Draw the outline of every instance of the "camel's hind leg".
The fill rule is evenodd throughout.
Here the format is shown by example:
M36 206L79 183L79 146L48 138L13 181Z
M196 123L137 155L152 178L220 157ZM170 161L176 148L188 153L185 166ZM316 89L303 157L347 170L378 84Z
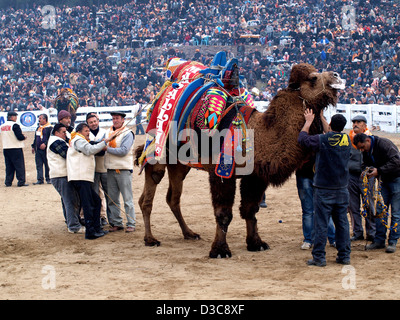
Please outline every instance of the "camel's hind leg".
M181 228L183 235L185 239L200 239L200 236L192 231L187 225L182 215L180 205L180 200L182 192L183 186L183 182L187 174L190 170L190 167L179 164L168 165L167 168L168 168L169 186L167 194L167 203L175 216Z
M241 195L241 204L239 209L241 216L246 222L247 231L247 235L246 239L248 251L260 251L270 249L266 242L262 241L258 233L256 214L259 210L259 203L261 202L263 194L267 186L265 182L258 178L254 176L246 176L242 178L240 187Z
M144 241L146 246L159 246L160 242L152 235L151 228L150 217L152 210L154 197L156 190L157 186L162 179L165 173L165 169L166 165L157 164L153 165L148 164L145 168L145 182L143 191L141 196L139 200L139 205L141 209L143 216L144 221L145 231Z

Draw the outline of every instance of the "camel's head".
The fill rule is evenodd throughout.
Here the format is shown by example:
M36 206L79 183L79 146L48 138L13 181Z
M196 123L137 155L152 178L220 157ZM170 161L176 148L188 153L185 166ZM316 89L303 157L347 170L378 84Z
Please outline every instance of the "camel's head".
M339 90L345 89L345 80L342 80L338 74L334 72L324 72L320 73L312 66L308 64L298 64L293 67L291 73L289 81L289 88L299 91L299 96L305 103L308 108L312 108L316 114L329 105L336 105L338 99L337 95Z

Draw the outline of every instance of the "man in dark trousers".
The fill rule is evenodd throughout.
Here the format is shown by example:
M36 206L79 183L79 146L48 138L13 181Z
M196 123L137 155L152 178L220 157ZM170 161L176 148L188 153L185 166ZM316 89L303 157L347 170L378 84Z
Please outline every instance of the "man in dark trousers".
M5 186L10 187L14 179L15 174L18 181L17 185L20 187L27 186L26 181L25 167L23 150L24 146L24 140L26 140L26 136L22 134L22 131L18 123L16 123L18 115L15 111L9 111L7 115L7 121L0 127L2 139L3 151L5 162L6 175L5 180Z
M39 124L36 130L34 138L32 145L32 153L35 154L35 159L37 175L37 181L33 185L39 185L44 183L44 177L47 183L51 184L49 173L49 168L47 160L47 147L48 141L52 131L52 127L48 120L47 114L41 114L38 118ZM44 167L44 172L42 171Z
M336 247L338 252L336 262L342 264L350 264L350 254L351 250L350 243L349 225L347 215L347 210L349 203L349 198L348 185L349 175L348 164L350 156L350 139L348 135L341 132L344 128L347 121L342 114L338 114L333 116L329 125L330 130L325 134L309 136L308 131L314 119L313 111L308 109L304 113L306 121L299 135L298 142L304 147L309 148L316 152L315 173L313 180L314 192L314 229L315 233L314 246L312 252L313 259L308 260L307 264L321 267L326 266L326 255L325 248L326 244L329 219L331 215L335 226Z
M391 221L389 226L387 217L383 217L386 226L382 223L381 218L376 218L376 232L374 241L366 246L366 250L380 249L385 248L385 243L388 229L389 229L388 244L386 248L386 253L395 253L397 242L400 235L400 157L399 150L393 142L386 138L371 135L369 136L363 133L359 133L354 137L353 142L359 150L363 152L363 160L364 166L369 167L371 171L367 174L367 178L376 177L381 179L381 193L385 204L391 212ZM377 216L382 211L378 208Z

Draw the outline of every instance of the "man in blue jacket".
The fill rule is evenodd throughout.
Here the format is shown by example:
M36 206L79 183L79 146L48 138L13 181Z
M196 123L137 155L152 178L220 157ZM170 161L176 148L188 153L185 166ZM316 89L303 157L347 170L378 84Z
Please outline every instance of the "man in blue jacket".
M345 126L347 121L343 115L339 114L333 116L329 125L330 131L325 134L314 135L312 136L308 134L311 125L314 119L313 111L308 109L304 113L306 121L298 137L298 141L301 146L309 148L316 152L315 173L313 180L314 192L314 225L315 235L314 246L312 252L313 259L307 261L307 265L326 266L325 248L326 244L329 219L332 216L336 231L335 235L336 239L336 247L338 252L336 262L342 264L350 264L350 254L351 250L350 243L349 223L347 217L347 210L349 203L348 183L349 175L348 164L350 156L350 139L348 135L342 132Z

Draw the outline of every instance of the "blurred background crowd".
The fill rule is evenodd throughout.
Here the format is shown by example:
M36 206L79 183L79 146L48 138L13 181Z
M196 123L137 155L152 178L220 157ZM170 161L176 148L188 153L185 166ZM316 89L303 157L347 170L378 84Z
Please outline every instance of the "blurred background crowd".
M291 67L294 63L306 62L315 66L319 71L330 70L338 72L347 82L347 87L340 95L339 103L355 103L400 104L400 1L372 1L262 0L231 1L217 0L138 0L124 3L74 6L59 5L48 11L35 5L24 8L0 8L1 41L0 46L0 108L7 110L36 110L50 107L57 92L65 83L69 83L80 98L80 106L112 106L151 102L165 79L163 67L168 58L176 56L209 64L216 51L226 50L229 57L237 57L249 90L255 89L255 100L270 100L279 89L286 87Z

